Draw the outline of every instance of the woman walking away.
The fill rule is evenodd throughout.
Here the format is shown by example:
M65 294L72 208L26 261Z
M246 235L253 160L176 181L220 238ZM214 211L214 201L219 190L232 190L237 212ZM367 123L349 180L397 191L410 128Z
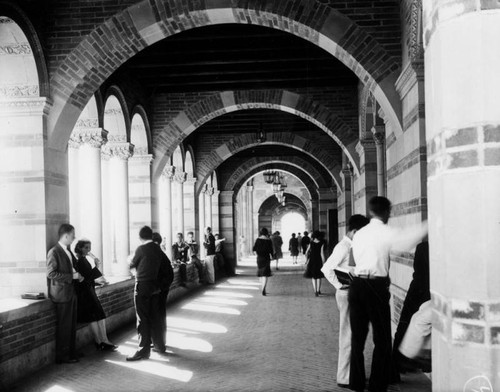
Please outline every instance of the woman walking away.
M262 293L263 296L266 296L266 289L268 277L272 275L270 265L271 259L273 252L273 248L272 241L270 240L268 231L265 227L260 230L260 236L257 238L253 248L253 252L257 255L257 276L259 276L261 285Z
M95 279L100 278L102 275L98 268L101 264L100 260L91 254L91 242L88 240L79 240L74 248L78 258L76 266L76 270L83 276L84 280L78 283L77 288L77 296L78 300L77 313L77 321L80 323L89 323L90 328L94 337L96 347L98 350L113 351L117 349L117 346L110 342L107 336L105 322L106 316L95 291ZM93 258L95 265L93 269L86 256Z
M292 233L292 237L289 242L289 248L290 254L292 258L293 262L293 264L297 264L297 259L299 252L299 243L297 238L296 237L295 233Z
M304 274L304 278L311 278L312 280L313 287L316 297L319 296L321 287L321 280L324 276L321 269L325 260L324 243L321 239L321 235L319 231L313 231L311 238L311 242L306 252L307 262L306 260L307 265Z
M279 270L279 265L278 267L279 259L283 258L282 248L283 242L282 238L279 231L276 231L271 237L272 245L273 243L274 252L273 257L276 261L276 270Z

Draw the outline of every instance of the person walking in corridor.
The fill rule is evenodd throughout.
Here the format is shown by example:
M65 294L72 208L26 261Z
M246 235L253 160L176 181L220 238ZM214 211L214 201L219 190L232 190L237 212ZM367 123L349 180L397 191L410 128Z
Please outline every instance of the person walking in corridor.
M253 251L257 256L257 276L259 277L261 285L261 291L263 296L266 296L267 294L266 290L268 278L272 275L270 266L271 258L273 254L273 247L271 239L269 237L269 233L266 228L262 228L259 233L260 234L255 243L253 247Z
M293 263L293 264L297 264L297 258L299 254L299 243L297 238L296 237L295 233L292 233L291 238L289 241L289 246L290 256L292 257Z
M207 270L206 282L209 284L215 284L215 265L214 265L216 249L215 238L212 234L212 230L210 226L205 229L205 237L204 246L206 250L206 272Z
M357 231L369 223L369 219L362 215L357 214L350 217L348 223L348 231L341 241L335 247L332 253L323 266L322 271L327 279L336 289L335 297L339 314L339 343L337 373L337 385L344 388L349 388L349 381L351 354L351 328L349 318L349 314L348 291L350 283L348 281L340 282L335 273L336 268L353 271L353 267L349 266L352 242L352 238Z
M352 248L355 265L354 270L354 277L349 289L348 295L352 335L350 377L350 388L356 391L364 391L365 385L365 378L364 348L370 322L373 330L374 347L369 385L369 391L386 391L391 377L392 365L391 347L392 343L390 314L389 269L390 252L392 248L402 249L411 249L426 233L426 227L407 233L398 233L387 225L391 211L391 203L386 197L376 196L369 201L370 223L358 231L352 240Z
M310 239L309 234L307 231L304 231L304 234L301 240L299 245L300 245L302 253L305 255L311 241L311 237Z
M150 227L144 225L139 232L139 237L142 244L138 247L130 264L130 269L135 269L135 279L134 302L136 311L137 325L137 329L139 340L139 348L136 353L126 358L129 361L135 361L143 359L149 359L153 337L155 337L155 346L158 351L165 352L165 341L160 338L163 335L160 308L160 295L162 282L168 281L168 274L167 263L170 264L168 258L158 245L152 242L153 233Z
M282 238L279 231L277 231L271 235L271 239L273 246L274 251L273 256L276 262L276 270L279 270L279 260L283 258L282 248L283 242Z
M306 252L306 267L303 277L312 279L313 289L317 298L320 294L321 284L321 280L324 276L321 270L322 266L325 261L325 254L324 241L321 240L321 236L319 231L313 231L310 244Z
M75 248L75 252L78 257L76 268L83 278L82 282L77 283L77 292L78 304L77 321L80 323L88 323L94 339L97 350L112 351L117 350L117 346L110 342L107 336L105 320L106 316L95 291L95 279L101 278L102 274L99 269L102 264L100 260L91 254L91 244L90 240L82 239L77 242ZM93 268L86 257L91 257L95 264Z
M70 249L71 244L75 238L75 230L73 226L69 224L63 224L59 227L58 234L59 240L57 244L48 251L47 258L47 272L48 296L55 305L56 315L56 345L55 349L56 353L56 363L75 363L79 361L77 357L75 345L76 344L77 305L76 284L84 279L76 270L76 265L77 261Z

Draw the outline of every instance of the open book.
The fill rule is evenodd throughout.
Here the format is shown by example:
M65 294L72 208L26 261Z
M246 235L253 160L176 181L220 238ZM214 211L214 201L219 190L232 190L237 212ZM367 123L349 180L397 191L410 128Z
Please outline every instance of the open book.
M347 268L336 267L334 270L335 273L339 282L346 285L350 285L353 277L352 278L351 270Z

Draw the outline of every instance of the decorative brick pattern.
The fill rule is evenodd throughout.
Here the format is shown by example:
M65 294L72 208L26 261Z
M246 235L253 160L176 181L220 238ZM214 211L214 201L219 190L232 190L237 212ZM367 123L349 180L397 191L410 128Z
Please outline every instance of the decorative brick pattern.
M425 164L427 160L426 146L424 146L415 149L409 153L402 159L390 168L387 171L387 180L391 180L408 170L415 165L420 164Z

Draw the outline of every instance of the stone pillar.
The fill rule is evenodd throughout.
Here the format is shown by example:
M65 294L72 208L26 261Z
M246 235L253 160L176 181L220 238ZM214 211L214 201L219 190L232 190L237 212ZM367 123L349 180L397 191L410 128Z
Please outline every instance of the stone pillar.
M360 207L360 212L356 207L356 212L367 215L368 211L368 202L372 197L377 195L377 166L376 147L373 139L365 139L359 141L356 146L356 150L360 157L360 176L358 180L359 189L355 196L355 204Z
M184 192L183 190L184 198L184 236L187 232L191 231L195 232L195 198L196 184L197 178L190 176L188 176L184 185Z
M500 204L498 198L500 191L500 44L500 3L496 1L456 1L452 2L424 0L425 74L427 147L428 159L428 202L431 286L433 313L432 350L432 378L434 391L500 391L500 261Z
M212 201L212 197L214 193L214 188L209 186L208 186L205 193L205 199L206 205L205 209L206 215L206 226L208 226L212 228L212 233L215 233L213 229L213 218L212 216L213 212Z
M68 157L66 152L49 150L45 145L46 131L45 126L47 114L50 106L46 98L34 97L27 98L4 97L0 102L0 216L0 237L2 241L0 248L0 297L17 297L25 291L37 291L46 292L46 251L57 242L57 232L59 224L69 220L68 191Z
M351 194L352 178L352 171L350 165L346 163L341 171L340 175L342 182L342 192L339 192L339 204L338 208L339 224L339 238L346 234L347 230L348 221L352 214Z
M183 185L187 178L187 174L183 172L177 172L174 174L173 191L175 194L175 200L174 198L176 204L174 208L175 215L173 218L173 236L172 241L170 245L174 242L174 238L176 238L177 233L184 233L184 200Z
M133 153L133 145L125 142L107 143L104 147L106 153L110 155L108 166L108 173L109 187L108 191L110 218L111 249L112 271L113 275L118 276L129 276L128 257L130 253L129 212L128 162L129 159Z
M372 133L376 148L377 187L378 196L386 196L386 181L385 177L386 169L385 146L385 127L380 125L376 125L371 128Z
M312 230L319 230L319 200L317 199L311 199L312 209L312 220L311 218L312 224Z
M84 128L80 129L75 129L71 135L70 144L77 144L80 146L78 150L78 167L75 173L72 169L70 172L70 187L74 182L78 182L77 188L78 194L76 201L72 196L70 199L70 211L75 210L70 214L76 217L75 227L78 233L77 239L83 237L89 239L92 243L92 253L105 263L103 259L102 202L101 175L101 147L106 140L107 132L100 128ZM70 188L70 195L74 192ZM72 178L76 176L76 180Z
M205 233L206 223L206 200L205 202L206 197L206 193L207 185L205 184L202 188L200 192L198 201L199 207L199 237L200 253L200 257L203 258L206 256L206 251L203 245Z
M68 145L68 169L69 201L69 220L76 229L80 227L80 218L79 199L80 201L79 186L80 182L79 175L79 170L80 166L79 155L80 142L70 139Z
M175 170L175 166L166 166L163 170L160 178L158 195L159 199L160 223L160 232L165 242L165 246L167 250L167 255L171 257L169 244L172 242L173 235L172 226L172 181Z
M220 229L226 239L223 249L224 257L234 268L236 265L236 256L235 239L236 237L234 220L233 191L220 191Z
M214 233L216 233L220 231L219 213L219 203L220 191L214 189L212 196L212 226Z
M101 182L102 228L102 247L103 257L102 259L103 263L104 275L112 275L113 255L113 251L111 229L111 204L110 195L111 189L110 180L109 165L110 155L108 150L104 146L101 150Z
M336 208L336 197L334 193L331 188L319 188L319 230L326 232L328 231L328 210Z
M255 233L254 225L253 202L253 192L254 188L253 185L247 185L246 189L247 193L247 211L246 209L247 217L246 219L247 223L247 249L251 250L253 248L254 240L254 236L258 235L258 233ZM257 231L261 230L257 227ZM268 230L272 230L269 227Z
M139 229L145 225L152 226L151 180L151 165L153 158L152 154L147 154L145 150L144 152L137 154L137 151L129 160L129 191L130 213L130 251L132 254L141 243L138 236Z

